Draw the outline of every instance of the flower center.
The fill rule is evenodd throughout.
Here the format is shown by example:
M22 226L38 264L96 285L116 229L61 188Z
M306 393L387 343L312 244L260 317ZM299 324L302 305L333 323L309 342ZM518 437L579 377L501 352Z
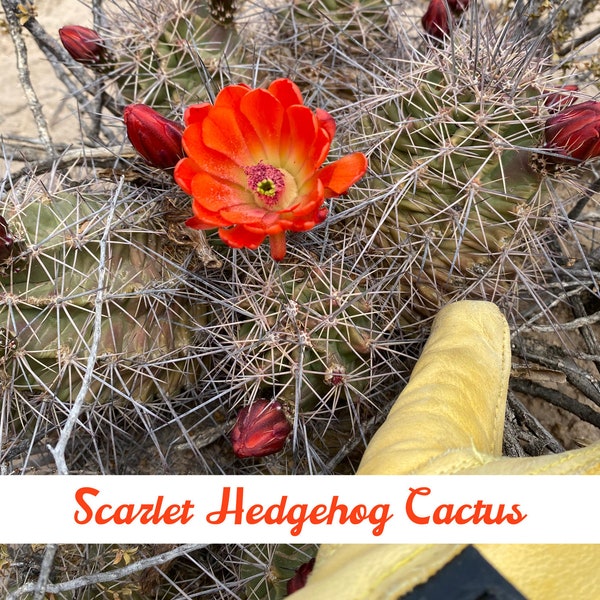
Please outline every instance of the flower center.
M272 197L276 195L277 189L275 183L270 179L265 179L258 183L257 188L257 192L263 195Z
M244 172L247 177L248 185L261 201L270 207L276 205L279 201L285 189L285 178L283 173L278 169L261 161L256 165L244 168Z

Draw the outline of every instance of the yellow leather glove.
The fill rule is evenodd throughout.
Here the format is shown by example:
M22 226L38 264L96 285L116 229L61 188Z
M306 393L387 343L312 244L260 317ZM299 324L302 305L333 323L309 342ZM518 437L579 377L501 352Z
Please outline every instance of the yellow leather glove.
M600 444L558 455L524 458L501 457L503 427L511 360L508 324L495 305L487 302L462 301L445 306L435 319L429 339L407 385L397 400L385 422L370 442L358 470L358 475L375 474L600 474ZM463 545L323 545L319 551L314 569L305 587L290 596L294 600L396 600L430 578L464 549ZM600 545L477 545L477 549L496 570L529 600L564 600L600 598Z

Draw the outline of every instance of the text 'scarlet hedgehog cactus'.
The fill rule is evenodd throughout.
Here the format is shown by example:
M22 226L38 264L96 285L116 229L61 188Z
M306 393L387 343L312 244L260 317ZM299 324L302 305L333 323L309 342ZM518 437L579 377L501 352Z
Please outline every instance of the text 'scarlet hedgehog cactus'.
M544 101L560 87L543 72L544 65L527 39L503 50L503 59L498 61L494 45L474 47L468 33L457 29L445 46L424 47L408 78L402 70L390 71L379 93L362 101L364 111L360 127L368 134L374 148L369 158L374 172L368 202L362 194L359 203L363 218L358 233L372 258L380 253L388 270L391 260L401 274L398 290L406 302L405 321L414 321L433 313L450 300L462 297L483 298L510 303L522 288L540 286L544 280L541 272L547 264L552 233L564 215L559 193L566 173L548 166L550 149L544 149L544 122L551 113ZM496 39L497 33L486 23L486 39ZM498 44L507 43L498 37Z
M19 186L2 199L1 210L13 240L10 252L5 251L0 264L0 331L2 338L2 372L3 386L22 398L73 400L81 387L93 341L98 301L102 300L100 333L92 382L86 399L90 402L124 402L131 399L142 404L157 395L173 395L194 380L200 364L191 358L195 332L201 321L202 304L186 295L178 267L169 257L168 238L150 214L152 208L132 199L120 185L108 190L90 184L48 192L39 180L31 179L27 186Z

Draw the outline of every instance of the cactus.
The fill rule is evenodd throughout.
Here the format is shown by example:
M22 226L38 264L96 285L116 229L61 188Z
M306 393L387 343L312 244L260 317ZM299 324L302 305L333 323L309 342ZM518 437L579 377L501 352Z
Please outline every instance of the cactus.
M587 273L569 282L598 294L585 256L596 247L597 224L568 218L569 207L581 192L589 191L592 169L548 161L543 137L549 98L563 84L590 80L591 67L563 58L558 71L541 32L530 34L516 7L509 15L502 3L490 9L475 1L440 40L426 38L418 15L404 13L405 6L376 0L332 0L204 5L190 0L104 0L100 31L112 58L96 68L110 92L117 86L125 102L146 102L164 113L181 114L182 105L208 100L223 84L244 82L259 88L279 77L290 77L302 88L307 104L329 110L339 126L333 153L368 152L371 173L342 198L328 201L328 219L309 231L290 233L285 259L276 264L265 248L232 250L213 231L204 247L214 265L194 262L190 241L170 230L162 200L177 202L176 227L191 206L164 177L157 188L157 171L140 170L117 199L116 190L76 184L48 194L17 189L2 201L0 239L4 292L0 344L5 403L13 410L49 398L70 402L77 391L89 355L83 342L70 362L64 360L65 339L89 339L101 246L105 231L112 258L108 263L101 345L86 416L109 425L92 431L99 461L113 469L113 456L126 456L127 468L157 473L156 461L130 458L140 439L114 442L119 404L132 398L159 416L144 422L145 445L151 438L165 466L181 472L292 473L350 473L355 469L364 444L404 382L431 316L445 303L462 297L496 300L514 323L522 323L529 308L539 305L534 318L558 326L553 311L572 291L556 276L580 258ZM305 548L234 548L204 550L184 582L165 572L164 581L186 594L271 598L281 596L294 566L306 560ZM283 454L235 460L226 440L236 410L260 398L279 400L295 430ZM74 562L65 566L65 577L75 579L75 571L95 569ZM25 436L14 422L7 442L14 444ZM120 134L103 125L100 132L112 145ZM181 387L188 387L185 406L172 401ZM546 282L554 277L551 302L541 295ZM86 434L75 432L72 446L80 449ZM85 244L72 248L69 241L83 235ZM569 343L571 333L564 328L560 338ZM63 287L58 305L55 278ZM170 424L179 437L164 435Z
M228 80L229 67L238 63L243 55L240 37L233 19L235 7L226 2L213 2L210 6L199 2L183 2L178 5L162 0L153 0L130 5L125 20L117 11L111 16L111 26L102 34L112 51L112 59L102 66L102 70L110 80L116 83L120 93L126 102L142 102L162 111L170 111L174 107L209 99L212 92ZM134 23L137 28L134 32L127 27ZM115 6L116 11L121 7Z
M202 303L193 300L182 284L181 268L169 257L169 239L151 213L152 208L130 198L117 196L126 191L118 187L100 192L89 184L46 192L39 181L31 180L26 189L15 189L2 199L2 212L14 240L11 254L2 262L0 320L4 351L2 381L17 397L73 401L81 386L89 355L94 325L95 305L101 271L104 277L101 333L92 383L86 401L126 403L131 398L143 404L156 395L172 395L195 380L200 364L191 358L196 329L202 321ZM105 265L100 264L100 245L106 243L107 256Z
M243 558L244 562L241 568L240 576L242 580L246 581L245 590L247 600L281 600L287 596L287 583L293 577L296 570L316 555L317 546L308 544L297 546L279 544L275 546L258 545L245 548Z
M214 271L206 285L214 286L219 280L220 298L211 302L205 317L215 344L211 379L202 384L208 386L220 381L224 396L232 406L246 405L262 398L273 399L281 403L296 432L294 446L301 445L311 449L297 456L298 465L288 464L290 455L283 455L278 466L272 459L268 468L274 472L303 471L305 461L312 461L343 446L348 441L348 432L361 427L361 421L369 415L380 412L390 396L398 390L402 381L389 376L393 370L403 371L406 358L401 351L402 340L394 339L396 316L387 296L371 283L365 288L366 274L347 270L351 265L344 265L342 253L326 258L299 244L301 237L291 237L292 245L285 259L275 264L265 247L253 252L221 251L224 263L219 276Z
M348 400L355 393L363 391L367 384L372 342L378 333L375 313L358 285L350 281L342 269L323 269L314 257L306 256L305 260L282 264L281 269L264 278L260 290L255 289L256 281L249 286L244 282L242 296L237 306L242 315L237 337L240 353L245 359L240 361L241 375L252 378L252 374L263 373L261 385L279 400L301 411L311 410L337 387ZM296 382L299 376L302 383L300 387Z
M510 309L515 318L518 312L517 301L522 289L539 292L545 283L544 272L552 261L553 230L563 219L563 203L580 185L569 171L548 166L543 151L543 124L549 113L544 104L545 98L559 86L528 39L516 44L516 33L498 33L489 22L481 22L482 32L473 41L469 32L456 30L450 47L425 47L419 63L408 76L401 70L390 69L379 90L359 103L363 114L352 130L364 131L374 148L370 155L371 168L375 173L368 185L340 208L349 216L339 226L346 240L349 219L360 219L355 238L369 260L385 256L384 267L402 274L397 280L404 298L403 323L418 323L451 300L465 297L490 299ZM500 53L492 41L506 45L510 42ZM480 39L487 39L491 49L478 44Z

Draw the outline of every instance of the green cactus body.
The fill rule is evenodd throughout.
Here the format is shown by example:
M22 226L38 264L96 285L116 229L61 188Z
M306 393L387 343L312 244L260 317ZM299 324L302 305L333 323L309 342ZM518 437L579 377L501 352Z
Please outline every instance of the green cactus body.
M468 73L469 49L457 42L454 55L446 49L431 49L419 75L406 82L399 78L391 83L385 94L365 100L365 114L361 127L373 137L375 148L369 162L376 176L371 178L368 203L362 199L365 220L360 232L370 252L384 254L398 265L404 276L400 283L400 293L411 299L406 321L413 321L431 314L445 303L462 295L496 300L515 284L519 274L536 268L536 261L546 260L541 248L554 200L548 185L548 175L540 168L536 150L541 145L544 79L528 72L516 85L512 77L510 89L500 72Z
M301 411L310 410L338 390L349 398L363 390L369 379L365 372L370 370L371 344L378 331L373 309L362 295L359 286L352 283L340 269L319 267L315 257L308 256L301 264L286 259L280 264L281 270L265 273L263 277L248 277L242 285L243 292L236 306L239 316L236 350L240 358L238 376L247 381L249 386L258 386L257 394L275 397L290 408L295 407Z
M215 76L217 89L222 85L223 68L227 61L237 61L240 50L239 36L223 5L216 4L212 12L220 17L219 23L212 16L208 6L190 6L170 16L168 7L162 7L164 20L155 39L130 42L117 50L120 56L110 70L116 77L121 93L128 102L143 102L159 110L171 111L174 106L191 104L210 99L206 91L210 77ZM155 31L156 27L150 27L144 31Z
M344 41L348 40L345 50L354 48L362 53L377 46L377 44L389 36L385 29L388 19L389 4L380 0L303 0L294 2L282 8L285 12L290 6L293 12L293 19L285 25L291 26L294 21L302 24L301 36L297 41L301 42L305 35L307 41L310 35L313 45L311 50L316 51L326 49L334 41L337 36L342 36ZM317 38L313 37L316 32L321 33ZM336 43L341 44L339 38Z
M164 236L136 227L134 220L143 218L140 206L118 200L113 210L107 195L59 192L51 195L34 194L21 203L12 195L4 199L3 211L19 250L4 266L0 284L0 326L4 340L3 380L14 392L27 396L55 397L66 402L73 400L81 387L93 336L98 288L100 246L107 219L112 210L112 222L107 243L100 341L88 401L122 401L129 398L144 403L157 394L172 394L192 382L197 368L190 356L194 341L194 331L202 320L202 305L188 300L184 291L172 286L177 276L176 267L164 258Z
M248 580L245 589L247 600L280 600L287 597L287 582L292 578L299 567L315 556L317 549L315 545L304 545L296 546L280 544L272 546L260 545L247 547L244 551L244 555L240 575L241 580Z

